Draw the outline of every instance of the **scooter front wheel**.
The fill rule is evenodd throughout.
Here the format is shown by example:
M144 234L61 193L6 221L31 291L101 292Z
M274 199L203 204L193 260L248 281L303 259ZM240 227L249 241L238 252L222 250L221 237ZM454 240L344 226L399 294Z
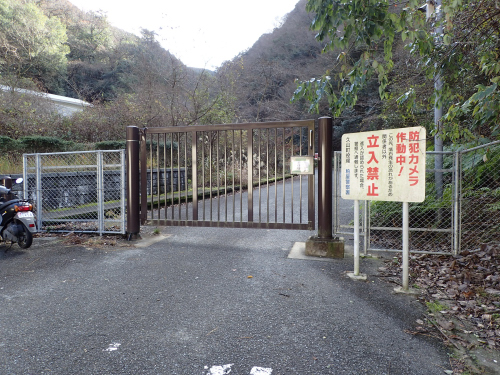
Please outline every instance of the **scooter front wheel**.
M26 226L21 222L19 222L20 226L22 226L23 231L18 234L18 244L21 248L25 249L29 248L32 244L33 238L32 234Z

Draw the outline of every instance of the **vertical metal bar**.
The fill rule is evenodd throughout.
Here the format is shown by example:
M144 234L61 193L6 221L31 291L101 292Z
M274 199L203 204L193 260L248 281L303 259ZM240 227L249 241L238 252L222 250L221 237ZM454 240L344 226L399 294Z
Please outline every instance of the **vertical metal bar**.
M316 175L312 174L308 176L308 228L312 231L315 227L315 220L316 222L315 213L315 176ZM308 156L313 156L315 152L315 145L314 138L315 140L314 127L314 123L309 125L309 137L310 137L309 141Z
M147 137L146 135L147 129L143 129L140 135L141 139L140 146L140 169L141 187L140 191L141 201L140 208L141 220L141 224L145 223L147 219L147 205L148 207L147 197L148 193L147 188Z
M181 137L181 133L177 133L177 179L178 199L178 220L181 220L181 193L182 195L181 189L182 185L181 184L181 161L180 157Z
M403 241L402 242L403 249L402 254L403 261L402 262L403 271L402 274L402 286L403 290L407 291L409 287L409 206L408 202L403 202L402 234Z
M219 146L220 138L219 137L220 131L216 131L216 170L217 190L217 221L220 222L220 163L219 150Z
M354 201L354 244L353 242L354 250L354 276L359 276L359 262L360 258L359 249L359 200L357 199L355 200Z
M153 160L153 143L154 137L155 136L151 135L150 140L150 163L151 163L149 168L150 174L150 195L151 199L150 203L151 211L151 219L154 219L154 195L153 186L154 188L153 181L153 167L154 169Z
M205 132L202 132L201 147L202 145L202 157L201 161L202 175L202 210L203 214L202 216L203 222L205 219Z
M299 223L302 223L302 175L299 175ZM301 126L299 129L299 155L302 156L302 148L303 142L302 138L304 129Z
M126 233L126 215L125 217L126 209L126 155L125 150L120 150L121 169L120 172L120 204L121 202L120 209L121 229L121 233L124 234ZM138 221L139 217L139 213L137 210L136 215ZM137 184L138 186L139 180L137 177ZM135 164L138 166L138 159ZM138 195L136 199L138 203Z
M460 216L460 196L461 198L460 189L460 184L461 178L460 174L461 166L461 155L460 151L456 151L454 155L454 167L453 172L454 184L454 188L453 195L454 193L453 218L453 254L456 255L459 253L460 247L459 218Z
M457 235L458 236L457 255L461 251L461 247L462 227L462 212L463 190L463 174L462 157L463 153L461 151L459 156L458 175L458 215L457 213L458 219L458 223L457 228L458 226Z
M227 205L228 200L227 183L227 145L228 147L227 141L228 135L228 131L225 131L224 134L224 183L224 187L225 195L224 193L225 199L225 220L227 223L228 219L228 210Z
M36 153L36 209L36 213L37 227L39 231L42 227L42 204L43 206L42 198L43 194L42 193L42 170L41 155Z
M171 215L171 219L174 220L175 216L174 198L175 194L174 189L174 156L173 152L174 144L174 133L170 133L170 166L169 170L170 180L170 197ZM166 198L166 203L167 201L167 196Z
M153 135L152 135L148 138L150 138L149 149L149 159L151 164L149 166L149 189L148 194L150 195L151 199L150 203L151 209L151 219L154 219L154 211L153 196L154 198L153 189Z
M23 199L28 199L28 186L29 188L28 180L27 161L27 155L25 154L23 154Z
M99 150L96 155L97 157L96 175L97 181L97 205L98 227L99 235L103 236L102 235L104 231L104 219L103 184L103 152Z
M318 201L318 238L332 238L332 118L328 117L323 117L319 119L319 155L320 159L318 164L319 168L318 183L318 190L319 194Z
M188 176L188 151L187 153L188 145L188 134L192 134L187 132L185 134L184 155L184 179L185 199L185 215L187 221L188 219L188 193L189 189Z
M267 131L266 161L266 181L267 189L266 193L267 197L267 217L266 222L269 223L270 221L270 211L269 213L270 206L269 185L269 152L270 132L270 128L268 128Z
M209 187L210 209L210 221L212 221L212 195L212 148L212 139L213 131L210 135L209 140L210 138L209 149L209 180L210 178Z
M161 209L160 205L161 197L161 178L160 157L160 134L157 134L157 150L156 154L157 160L156 159L157 167L157 173L156 177L157 183L157 200L158 198L157 206L157 210L158 210L157 214L157 218L160 219L160 213Z
M283 133L282 154L283 159L282 163L283 167L282 174L282 183L283 189L282 203L283 219L283 223L287 222L286 221L285 210L285 168L286 162L285 155L286 135L285 128L283 128Z
M333 173L333 205L332 209L334 214L333 225L333 231L334 235L339 230L339 226L338 203L339 198L338 187L338 171L340 171L338 152L334 152Z
M168 172L167 163L167 133L164 133L163 136L164 147L163 148L163 158L164 156L163 169L164 173L163 174L165 202L164 209L164 219L167 219L167 211L168 207L167 203L168 191L168 185L167 176ZM159 215L160 217L160 213L159 211Z
M371 208L371 201L366 201L367 205L367 215L366 219L367 225L365 230L366 232L366 240L367 245L366 247L368 252L370 250L371 244L371 237L370 239L371 231L371 216L370 212Z
M198 170L197 146L198 138L198 132L194 131L192 134L192 162L191 160L192 166L192 188L193 194L192 201L193 221L198 221L198 183L197 179L198 175L197 176Z
M291 210L291 223L295 222L294 221L294 193L294 177L291 172L291 157L293 156L294 138L294 127L291 127L291 131L290 160L290 172L291 178L290 176L291 182L291 197L290 201L291 205L290 204Z
M257 159L258 171L258 190L259 196L258 203L259 207L258 211L259 213L259 217L258 222L261 223L261 142L262 136L261 129L258 129L258 155Z
M275 196L275 200L274 204L275 210L275 221L273 222L278 223L277 212L278 207L277 202L277 182L278 162L278 130L279 129L275 128L275 136L274 141L275 139L274 146L275 161L274 168L274 178Z
M235 222L235 206L236 202L235 179L235 145L234 128L231 133L232 133L232 182L233 202L233 222Z
M369 221L368 215L368 211L369 201L365 200L363 204L364 204L363 211L363 230L364 240L363 244L364 250L364 255L367 255L368 250L369 246L368 224L368 219Z
M247 192L248 204L248 222L253 222L253 128L249 128L247 131L247 152L248 174L248 188Z
M243 130L240 130L240 145L239 154L240 184L240 222L242 222L243 218L243 203L242 205L243 199L243 183L242 174L243 166L242 162L243 134Z

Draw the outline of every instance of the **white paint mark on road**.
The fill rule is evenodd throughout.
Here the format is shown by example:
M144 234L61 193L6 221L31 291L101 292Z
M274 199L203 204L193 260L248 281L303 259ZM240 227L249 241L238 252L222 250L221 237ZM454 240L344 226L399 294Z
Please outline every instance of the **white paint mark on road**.
M109 352L116 351L121 344L119 343L113 343L111 344L110 344L108 348L103 350L104 351Z
M204 366L204 369L209 371L203 374L205 375L226 375L230 373L231 373L231 367L235 364L227 364L229 365L217 366L212 366L209 370L208 366ZM253 366L250 372L250 375L271 375L273 370L270 368L259 367Z
M253 367L251 370L250 375L271 375L272 371L272 369L270 368L257 367Z
M217 366L212 366L209 370L205 375L226 375L230 373L231 371L231 366L233 366L233 364L227 364L229 365ZM205 365L205 369L208 369L207 365L206 367Z

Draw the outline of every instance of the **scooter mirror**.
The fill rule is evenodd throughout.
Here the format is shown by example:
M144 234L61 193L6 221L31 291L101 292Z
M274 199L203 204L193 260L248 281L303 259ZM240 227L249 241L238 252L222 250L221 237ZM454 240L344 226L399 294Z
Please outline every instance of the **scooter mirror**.
M23 182L23 178L20 177L16 179L15 182L17 184L19 184Z

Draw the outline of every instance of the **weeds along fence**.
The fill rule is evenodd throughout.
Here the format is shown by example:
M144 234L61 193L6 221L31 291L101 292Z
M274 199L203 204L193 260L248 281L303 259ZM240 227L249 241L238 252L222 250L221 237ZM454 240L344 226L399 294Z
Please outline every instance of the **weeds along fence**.
M65 232L119 233L124 234L126 229L125 222L125 150L114 151L97 151L27 154L23 154L23 173L24 183L23 192L24 198L32 200L36 217L37 227L40 231Z
M500 242L500 141L470 149L444 152L426 152L426 200L421 203L410 203L410 251L415 253L456 254L464 250L476 249L483 243ZM364 201L361 206L360 215L361 229L364 240L363 246L365 251L401 251L402 237L402 204L398 202L386 202ZM348 235L353 233L352 201L342 201L340 194L340 152L336 152L334 160L335 172L334 208L335 212L334 233L341 235ZM442 168L435 169L435 160L438 156L443 159Z

